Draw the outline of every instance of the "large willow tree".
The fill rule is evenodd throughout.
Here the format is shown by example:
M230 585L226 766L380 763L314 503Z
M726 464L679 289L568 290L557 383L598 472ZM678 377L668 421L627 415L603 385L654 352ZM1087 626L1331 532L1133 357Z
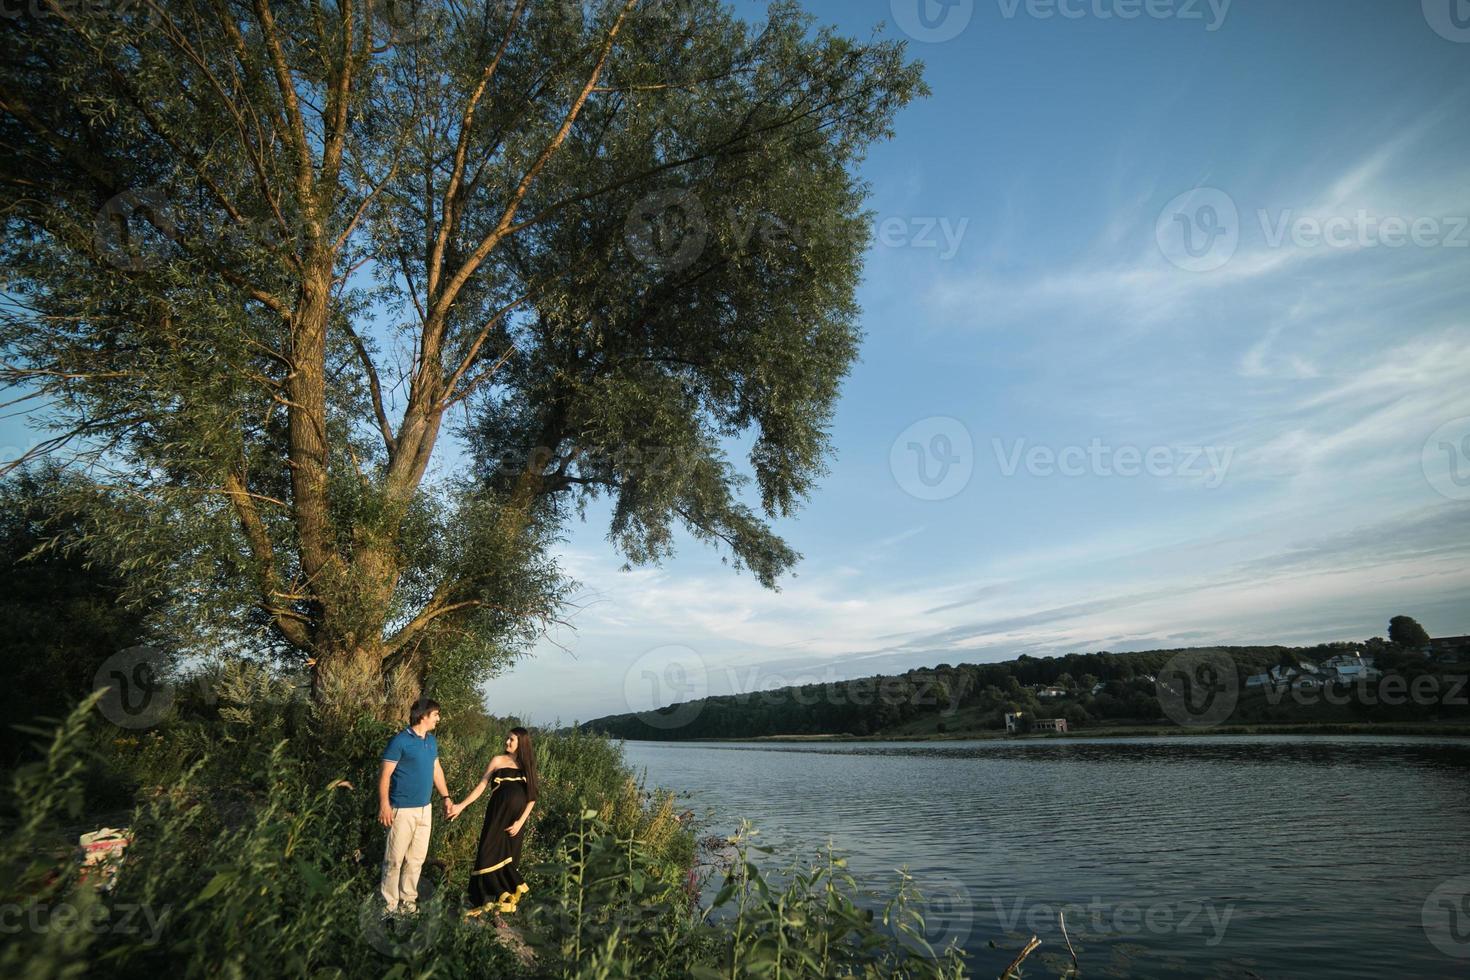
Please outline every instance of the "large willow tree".
M317 701L339 721L362 709L391 717L451 652L483 668L554 615L567 587L547 555L560 525L592 495L613 498L612 542L632 562L666 555L675 525L715 544L770 588L798 557L766 523L799 505L823 471L832 405L859 343L853 296L868 235L855 162L924 84L899 43L854 41L815 27L793 4L774 4L763 23L746 23L714 0L500 0L382 4L382 0L136 0L112 5L40 0L1 26L0 153L3 157L5 381L56 427L37 452L67 448L107 492L95 536L123 552L141 587L167 592L191 618L258 625L312 668ZM737 436L749 445L748 476L721 449ZM461 452L433 454L458 426Z

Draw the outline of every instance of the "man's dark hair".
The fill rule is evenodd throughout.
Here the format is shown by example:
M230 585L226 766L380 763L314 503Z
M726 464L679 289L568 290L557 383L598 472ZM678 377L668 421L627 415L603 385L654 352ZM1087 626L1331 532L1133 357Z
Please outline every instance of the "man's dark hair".
M414 702L410 709L410 727L417 725L421 720L431 712L440 709L439 703L430 698L424 697Z

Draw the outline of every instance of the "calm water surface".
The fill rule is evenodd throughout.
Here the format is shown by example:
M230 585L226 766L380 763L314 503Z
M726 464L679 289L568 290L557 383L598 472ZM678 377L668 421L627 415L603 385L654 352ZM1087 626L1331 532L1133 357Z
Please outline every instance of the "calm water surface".
M928 743L625 743L628 760L699 813L713 808L708 833L731 833L747 816L782 856L812 854L830 838L850 859L851 870L871 887L891 886L903 865L932 896L930 939L960 941L977 976L996 976L1033 932L1044 944L1028 961L1027 977L1056 976L1069 961L1055 915L1061 909L1085 976L1198 977L1470 977L1470 741L1381 737L1220 737L987 741Z

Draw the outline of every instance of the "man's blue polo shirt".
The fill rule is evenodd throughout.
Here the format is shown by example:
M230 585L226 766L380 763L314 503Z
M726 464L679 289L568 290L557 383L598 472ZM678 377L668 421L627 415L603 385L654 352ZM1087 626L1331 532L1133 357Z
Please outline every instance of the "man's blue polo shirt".
M420 807L430 804L433 785L434 764L438 754L436 741L432 732L420 737L408 727L391 738L381 759L397 763L390 777L389 802L391 807Z

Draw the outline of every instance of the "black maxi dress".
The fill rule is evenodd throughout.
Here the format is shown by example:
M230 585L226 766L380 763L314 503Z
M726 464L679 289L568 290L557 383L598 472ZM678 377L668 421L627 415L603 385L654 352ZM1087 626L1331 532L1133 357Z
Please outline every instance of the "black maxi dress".
M481 833L476 862L469 881L469 901L474 909L484 911L514 912L520 896L529 890L519 871L522 845L526 832L525 826L513 837L506 831L523 813L528 802L532 800L525 777L517 766L495 768L489 775L489 795L485 822Z

